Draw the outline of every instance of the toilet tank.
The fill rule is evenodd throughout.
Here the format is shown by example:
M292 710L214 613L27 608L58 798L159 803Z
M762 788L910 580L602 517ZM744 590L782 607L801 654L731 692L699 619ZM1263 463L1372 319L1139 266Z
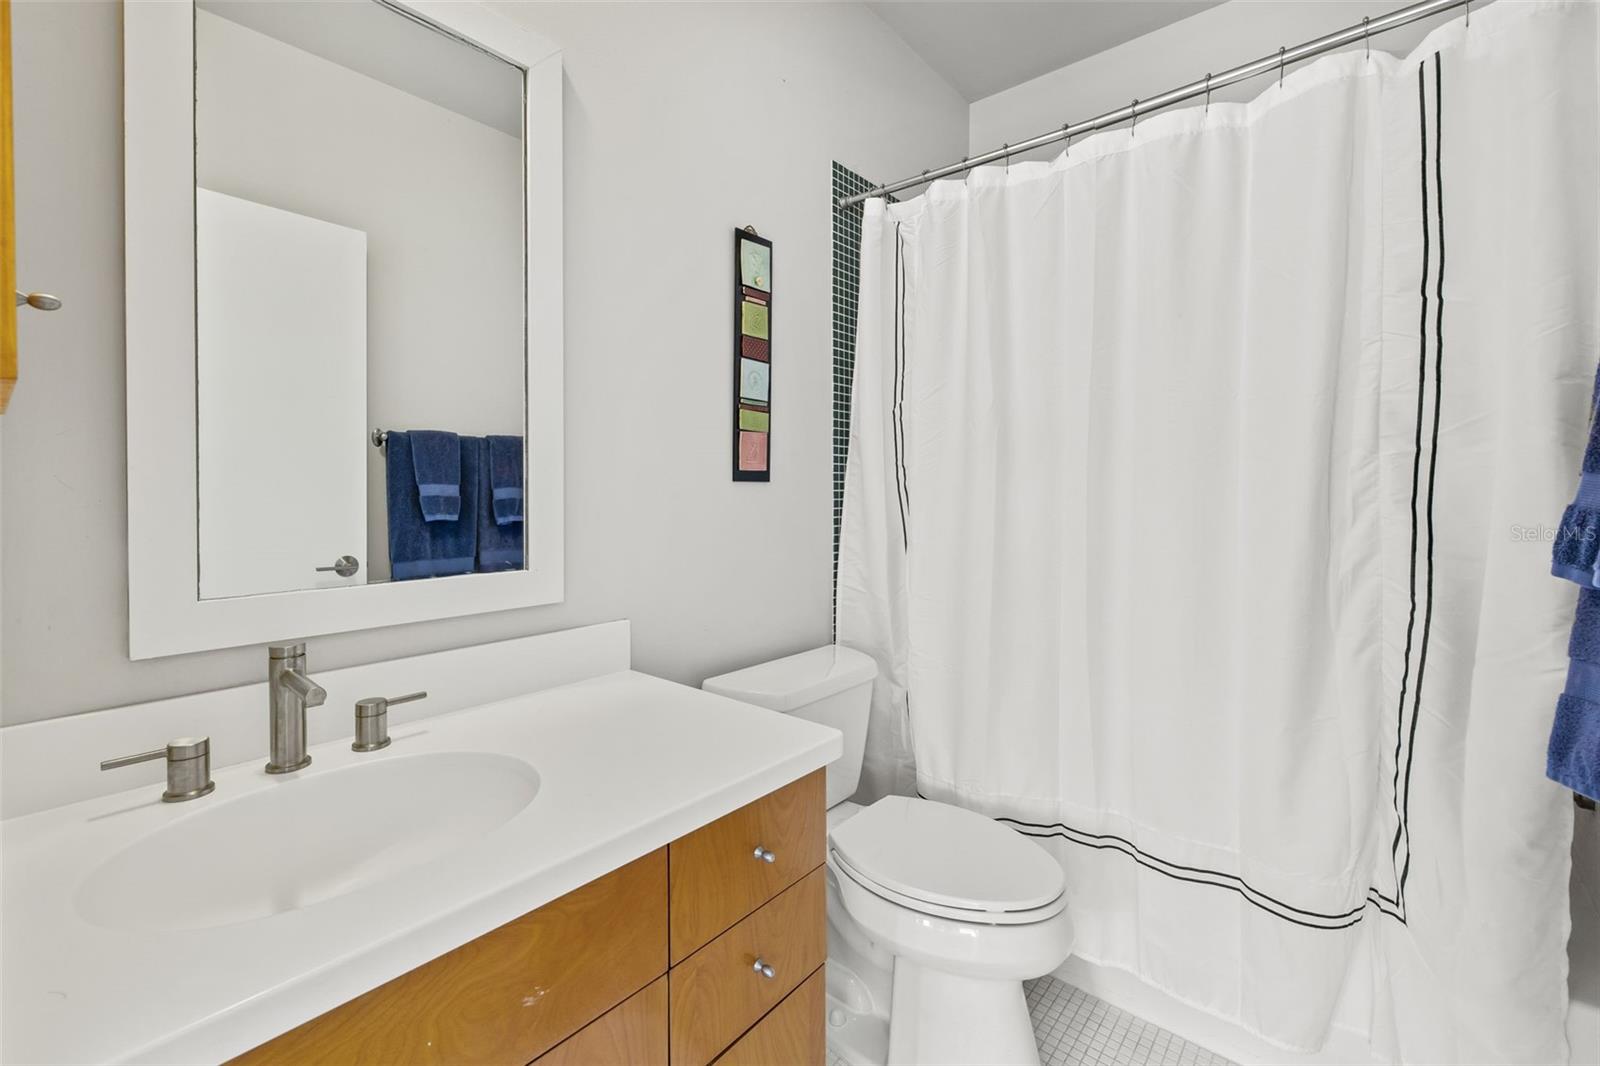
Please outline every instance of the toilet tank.
M826 769L827 804L830 808L854 795L859 783L873 682L877 672L876 662L866 654L840 645L830 645L707 679L701 685L706 691L780 712L788 713L838 729L843 735L843 755Z

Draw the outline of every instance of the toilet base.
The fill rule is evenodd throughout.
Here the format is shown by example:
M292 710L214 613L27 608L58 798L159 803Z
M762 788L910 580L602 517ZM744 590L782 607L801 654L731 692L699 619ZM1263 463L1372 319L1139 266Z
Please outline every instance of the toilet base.
M886 1016L874 1013L854 1011L849 1004L830 995L826 1005L826 1039L829 1062L837 1061L849 1066L885 1066L888 1060L889 1022Z
M1039 1066L1040 1060L1021 981L962 976L938 970L900 956L894 959L893 994L887 1062L891 1066L967 1066L979 1062L996 1066Z
M835 873L830 869L826 870L828 936L826 1037L831 1060L836 1059L850 1066L886 1066L889 1040L889 1017L892 1000L892 957L875 945L851 919L839 895Z

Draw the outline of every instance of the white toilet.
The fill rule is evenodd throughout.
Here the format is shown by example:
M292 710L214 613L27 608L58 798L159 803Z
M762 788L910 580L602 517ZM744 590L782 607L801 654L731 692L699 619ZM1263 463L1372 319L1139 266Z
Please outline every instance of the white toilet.
M844 733L844 755L827 769L828 827L828 1043L833 1053L852 1066L919 1064L1037 1064L1039 1059L1021 982L1054 971L1069 956L1074 939L1061 868L1045 851L1022 836L975 812L929 800L891 796L864 808L850 801L860 777L875 663L869 656L845 647L828 646L709 679L702 686L708 691L832 726Z

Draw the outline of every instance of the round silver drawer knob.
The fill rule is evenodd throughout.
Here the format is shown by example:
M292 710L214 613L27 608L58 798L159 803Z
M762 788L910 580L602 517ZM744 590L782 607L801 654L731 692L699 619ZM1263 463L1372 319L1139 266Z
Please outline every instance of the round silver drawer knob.
M775 853L766 849L762 846L758 845L754 850L753 857L758 860L763 861L769 864L775 863L776 859Z
M758 957L755 961L753 967L753 971L768 979L775 978L775 971L772 966L764 962L764 960Z

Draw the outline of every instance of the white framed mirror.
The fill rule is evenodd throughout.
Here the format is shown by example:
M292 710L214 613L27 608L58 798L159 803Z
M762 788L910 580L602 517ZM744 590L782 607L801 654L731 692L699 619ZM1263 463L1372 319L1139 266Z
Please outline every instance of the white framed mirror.
M558 602L563 597L562 79L560 50L480 4L458 0L131 0L124 4L130 657L136 659Z

